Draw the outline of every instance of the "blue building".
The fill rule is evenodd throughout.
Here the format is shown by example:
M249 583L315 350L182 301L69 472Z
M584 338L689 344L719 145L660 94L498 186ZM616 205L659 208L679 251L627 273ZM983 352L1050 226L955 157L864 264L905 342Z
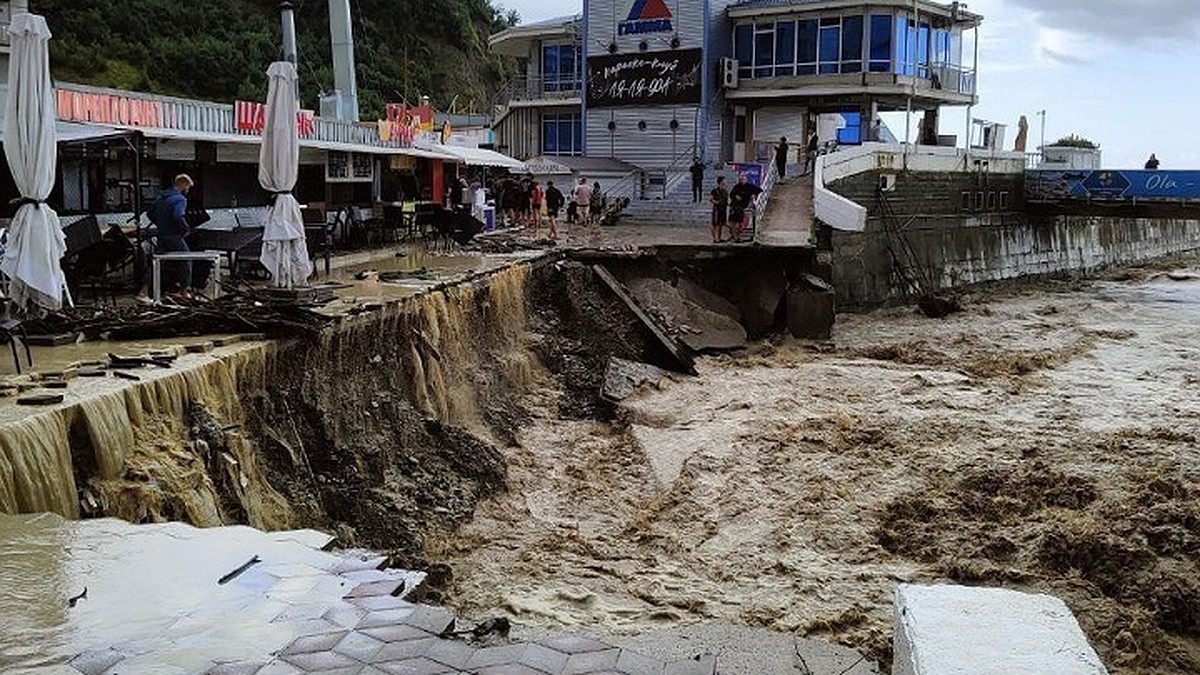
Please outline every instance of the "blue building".
M910 110L923 118L920 137L911 140L928 144L951 143L951 138L939 137L938 114L942 106L970 106L977 102L974 35L983 18L958 5L908 0L745 0L585 0L583 14L513 27L490 38L492 51L520 58L524 73L512 83L493 123L498 149L523 159L539 156L580 156L618 159L648 170L684 169L694 153L711 162L762 161L782 135L799 148L814 128L823 142L859 143L878 134L873 124L881 112Z

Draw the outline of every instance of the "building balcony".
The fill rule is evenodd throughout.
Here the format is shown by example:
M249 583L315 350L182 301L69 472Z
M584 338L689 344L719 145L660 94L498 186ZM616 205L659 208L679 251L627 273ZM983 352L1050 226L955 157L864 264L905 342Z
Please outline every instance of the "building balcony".
M554 77L526 76L509 81L504 94L509 105L548 103L577 104L581 101L583 82L582 76Z
M778 68L774 71L778 75L765 77L741 77L737 88L725 90L726 99L737 99L839 97L861 95L899 102L911 95L914 99L938 104L965 105L977 103L975 71L952 66L940 66L926 69L917 75L875 72L809 75L793 75L787 70Z

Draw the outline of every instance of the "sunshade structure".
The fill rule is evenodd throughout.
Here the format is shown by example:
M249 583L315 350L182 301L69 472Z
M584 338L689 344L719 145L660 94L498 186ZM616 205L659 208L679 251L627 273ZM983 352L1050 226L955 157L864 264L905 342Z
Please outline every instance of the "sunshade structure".
M298 178L299 166L299 140L297 122L299 104L296 95L297 74L294 65L288 62L274 62L267 70L269 82L265 123L260 151L259 181L262 187L273 194L274 198L266 218L260 259L277 286L289 288L304 284L313 271L308 254L300 205L292 193Z
M55 184L57 153L56 140L56 99L50 78L48 44L51 34L44 18L38 15L18 14L12 18L9 28L11 48L4 134L4 152L16 186L21 196L21 203L10 225L7 247L0 268L10 279L10 297L19 309L35 305L51 310L61 309L65 295L68 299L66 278L59 262L67 249L58 214L45 203Z

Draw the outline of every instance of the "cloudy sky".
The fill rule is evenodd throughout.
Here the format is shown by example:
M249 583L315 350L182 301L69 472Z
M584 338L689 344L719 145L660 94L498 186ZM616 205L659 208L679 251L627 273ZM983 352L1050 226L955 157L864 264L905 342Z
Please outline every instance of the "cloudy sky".
M1040 110L1046 110L1046 137L1048 142L1074 132L1101 144L1105 167L1139 169L1151 151L1157 153L1164 168L1200 169L1200 0L967 0L968 9L986 17L980 32L980 105L975 108L974 116L1010 125L1006 143L1011 147L1020 115L1028 116L1031 146L1039 142L1041 131ZM525 22L578 12L582 3L570 4L557 0L499 0L506 7L517 10ZM964 112L943 114L942 133L964 135ZM901 136L903 119L887 121Z

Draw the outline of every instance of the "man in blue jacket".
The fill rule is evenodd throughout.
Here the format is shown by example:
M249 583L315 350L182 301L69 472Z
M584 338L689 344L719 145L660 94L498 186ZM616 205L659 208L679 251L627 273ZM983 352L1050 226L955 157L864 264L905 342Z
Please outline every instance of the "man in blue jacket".
M186 194L195 183L187 174L180 174L174 180L172 186L161 193L147 210L147 216L157 229L155 253L191 251L185 240L189 228L186 220L187 202ZM192 263L187 261L180 263L179 281L182 291L186 293L191 289L192 273ZM152 264L147 264L143 284L136 298L140 303L152 303L148 293L152 278Z

